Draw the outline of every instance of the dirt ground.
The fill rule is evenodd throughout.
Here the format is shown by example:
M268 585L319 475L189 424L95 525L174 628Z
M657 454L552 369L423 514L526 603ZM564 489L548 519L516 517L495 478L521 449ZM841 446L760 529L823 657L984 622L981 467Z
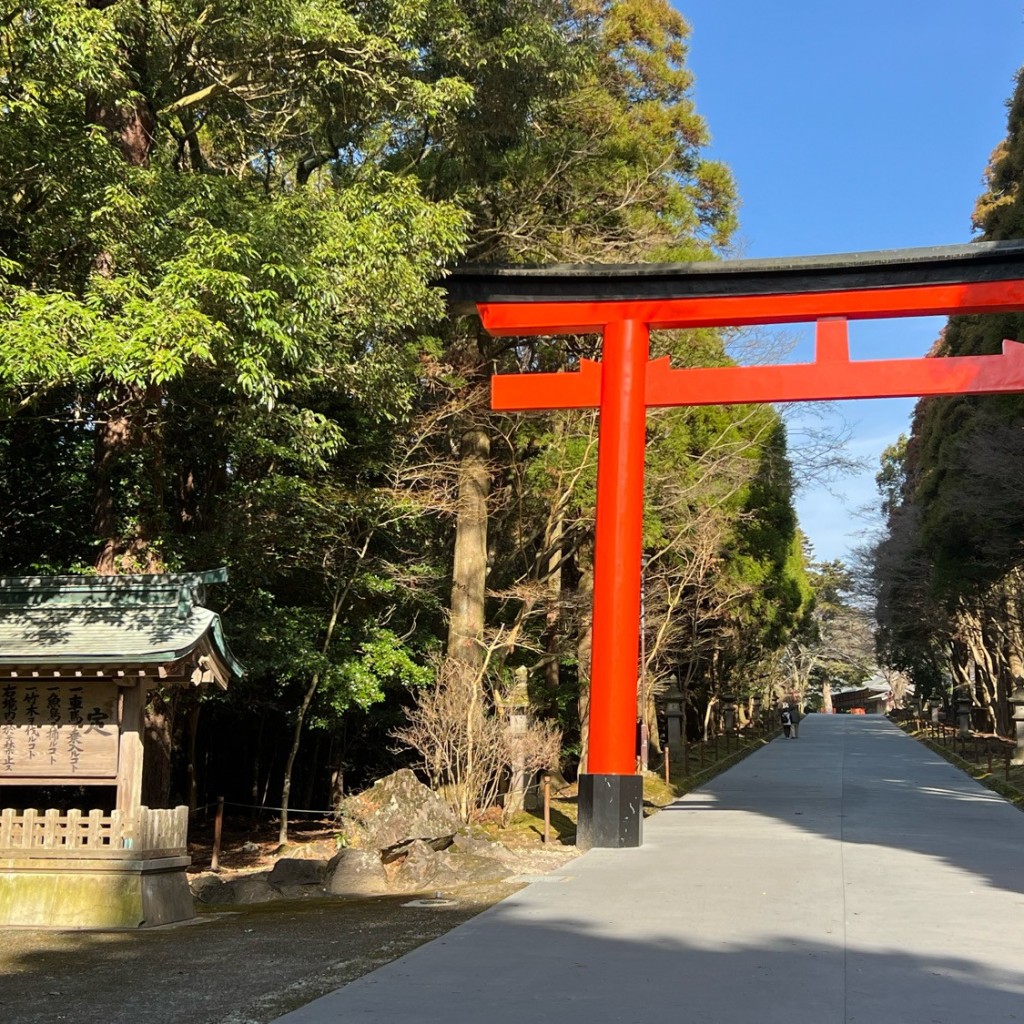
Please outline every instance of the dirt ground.
M449 906L409 907L409 895L360 899L318 898L202 909L196 922L132 932L49 932L17 928L0 932L0 1021L4 1024L219 1024L263 1024L398 957L467 920L519 889L524 882L506 882L443 894L454 902ZM272 867L276 838L266 830L226 829L220 862L225 877ZM287 855L329 856L333 848L329 823L312 823L294 831L295 846ZM547 852L534 841L520 846L523 874L536 874L565 863L574 850L560 846ZM195 868L204 870L209 864L211 833L200 828L191 847Z

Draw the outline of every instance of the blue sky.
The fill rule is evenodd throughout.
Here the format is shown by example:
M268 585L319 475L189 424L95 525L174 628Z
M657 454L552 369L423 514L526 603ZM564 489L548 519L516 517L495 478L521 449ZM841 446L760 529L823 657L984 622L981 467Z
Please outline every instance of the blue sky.
M712 135L711 155L732 167L742 202L736 255L750 258L859 251L959 243L972 237L970 218L989 155L1006 133L1006 103L1024 59L1024 0L868 0L835 4L822 0L674 0L692 27L689 64L695 75L694 97ZM818 559L844 558L869 527L857 510L875 502L874 476L881 450L907 428L913 401L890 399L839 403L827 410L822 424L850 430L848 453L871 461L866 472L842 477L828 486L807 483L798 494L798 513ZM924 355L938 334L940 318L850 323L850 350L852 359ZM796 344L788 360L812 360L812 328L794 326L785 333ZM797 410L790 432L794 443L799 441L802 411Z

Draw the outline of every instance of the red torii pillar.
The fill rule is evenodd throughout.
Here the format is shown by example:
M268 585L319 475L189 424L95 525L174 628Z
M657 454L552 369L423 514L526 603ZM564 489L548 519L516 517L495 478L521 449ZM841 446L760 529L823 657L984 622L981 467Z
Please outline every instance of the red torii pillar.
M580 775L578 845L583 848L642 845L642 777L635 773L645 425L647 406L730 404L1024 391L1024 345L1004 341L1003 355L850 362L847 341L847 319L1024 311L1024 279L774 294L728 295L622 301L488 302L477 304L483 325L492 335L527 336L579 333L603 333L602 363L584 361L575 373L496 375L492 380L492 409L518 411L597 407L600 411L588 773ZM817 321L817 355L814 363L763 367L724 367L672 370L667 358L649 361L649 330Z

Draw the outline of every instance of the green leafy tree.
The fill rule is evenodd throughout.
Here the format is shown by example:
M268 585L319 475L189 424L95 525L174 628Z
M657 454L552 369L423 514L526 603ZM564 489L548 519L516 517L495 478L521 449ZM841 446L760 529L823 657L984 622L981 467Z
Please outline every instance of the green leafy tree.
M270 687L287 691L301 675L300 694L282 702L295 727L284 790L300 733L322 685L324 707L362 706L379 697L384 681L419 679L404 660L413 650L389 624L386 601L352 615L387 555L361 546L364 525L379 519L374 489L385 480L395 426L409 416L417 397L419 334L443 316L443 296L431 282L462 249L466 219L456 204L425 197L417 179L386 165L407 134L463 105L473 92L470 83L424 76L421 38L431 5L401 2L362 6L293 0L270 4L56 0L9 7L0 21L0 168L0 383L6 418L1 471L12 484L26 477L31 462L16 442L40 418L55 428L33 433L35 453L46 462L38 499L57 492L79 517L72 537L45 539L14 515L3 521L7 564L110 572L230 562L237 576L233 621L241 653ZM291 660L281 656L281 640L293 645Z
M947 681L967 687L994 727L1004 731L1009 727L1008 694L1024 677L1024 615L1019 600L1022 560L1019 538L1024 524L1016 495L1021 432L1024 427L1024 405L1021 396L959 397L921 400L915 411L911 434L902 452L887 452L880 477L888 529L874 556L881 654L888 664L911 673L923 694ZM1021 185L1024 162L1024 82L1020 78L1009 106L1007 139L993 153L986 175L988 186L976 205L974 223L984 240L1019 238L1024 228ZM937 356L999 353L1003 340L1024 338L1024 320L1017 314L952 317L933 349Z
M527 9L548 19L543 26L524 17L516 56L490 60L477 81L473 103L422 143L413 156L431 194L458 196L472 215L470 260L509 262L560 261L629 261L712 258L727 242L734 224L735 192L728 170L703 156L708 134L692 100L692 77L685 64L688 27L680 15L662 1L578 2L550 5L504 4L507 19ZM502 629L503 652L491 663L503 667L509 657L543 672L543 702L559 701L558 665L578 674L585 718L587 608L579 606L578 591L587 592L593 511L593 417L559 413L540 422L513 418L496 424L482 401L451 420L453 436L444 447L461 453L460 502L456 520L450 656L479 664L487 647L486 627ZM444 359L462 381L482 384L492 369L573 369L580 358L597 356L595 338L490 340L473 323L455 324ZM446 51L437 73L469 75L465 62L482 44L503 49L515 33L496 34L493 7L484 4L454 36L462 48ZM499 67L529 64L511 92Z

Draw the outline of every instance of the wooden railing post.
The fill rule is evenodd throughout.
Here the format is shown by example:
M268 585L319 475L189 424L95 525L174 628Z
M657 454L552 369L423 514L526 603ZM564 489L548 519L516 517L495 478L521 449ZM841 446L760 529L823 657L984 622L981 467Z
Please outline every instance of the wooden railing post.
M543 798L544 820L543 842L546 846L550 840L550 786L551 778L550 774L545 773L543 777Z
M220 870L219 865L219 860L221 845L225 798L222 796L218 798L214 827L213 847L212 849L210 871L217 872Z

